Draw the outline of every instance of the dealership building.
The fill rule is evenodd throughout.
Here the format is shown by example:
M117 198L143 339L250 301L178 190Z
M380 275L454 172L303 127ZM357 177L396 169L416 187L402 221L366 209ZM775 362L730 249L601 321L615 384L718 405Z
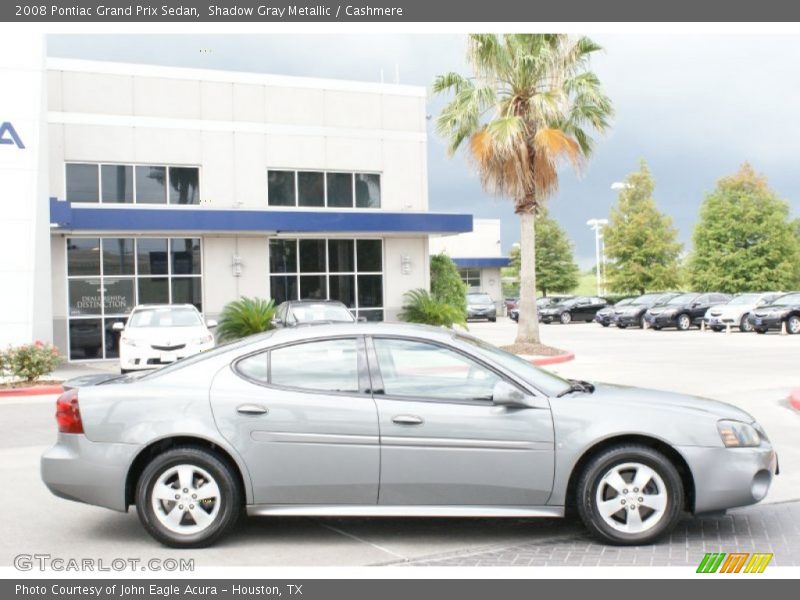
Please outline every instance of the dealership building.
M430 240L473 231L472 215L436 213L428 210L426 110L426 89L419 87L116 63L45 58L41 46L10 50L13 40L0 41L0 74L20 93L0 97L0 174L0 282L0 346L50 339L72 360L112 359L118 356L118 340L111 327L139 303L192 303L211 319L229 302L243 295L275 299L320 298L342 300L357 316L372 320L395 319L407 290L429 287Z

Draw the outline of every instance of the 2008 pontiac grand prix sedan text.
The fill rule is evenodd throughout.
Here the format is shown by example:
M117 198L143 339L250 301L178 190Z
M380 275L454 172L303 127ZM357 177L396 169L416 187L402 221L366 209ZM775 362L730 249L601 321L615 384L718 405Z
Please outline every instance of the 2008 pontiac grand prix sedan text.
M765 498L778 462L765 433L748 413L720 402L664 392L565 380L470 336L442 329L400 324L356 323L281 329L226 345L151 373L78 382L57 400L58 442L41 457L43 482L58 496L123 511L135 503L142 525L158 540L170 546L195 547L210 544L230 529L244 510L251 515L312 515L554 517L574 506L590 531L610 543L628 544L647 543L671 530L683 511L699 513L755 503Z

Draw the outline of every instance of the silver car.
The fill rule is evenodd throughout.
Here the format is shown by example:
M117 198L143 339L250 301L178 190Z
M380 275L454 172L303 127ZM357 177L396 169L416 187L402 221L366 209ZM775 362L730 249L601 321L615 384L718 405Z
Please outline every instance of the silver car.
M670 531L683 512L700 513L755 503L764 498L777 471L777 457L763 430L746 411L715 401L664 392L562 379L471 336L445 329L401 324L359 323L281 329L231 343L150 373L79 381L57 402L58 440L41 458L41 473L46 486L57 496L123 511L135 504L142 524L158 541L177 548L209 545L230 530L240 515L382 516L561 517L573 506L592 534L615 544L646 544Z

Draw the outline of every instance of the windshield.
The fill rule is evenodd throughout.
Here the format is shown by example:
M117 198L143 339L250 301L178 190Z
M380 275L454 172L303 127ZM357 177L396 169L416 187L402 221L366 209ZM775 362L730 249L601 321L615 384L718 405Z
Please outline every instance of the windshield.
M673 305L686 304L692 301L697 295L695 294L682 294L669 300L666 304Z
M196 309L188 307L160 307L156 308L143 308L135 310L129 319L127 327L131 328L148 327L196 327L202 325L200 316Z
M729 304L733 305L752 304L756 303L761 296L758 294L741 294L736 296L731 300L730 299Z
M345 322L354 322L353 316L345 306L336 304L320 303L318 304L303 304L292 306L292 314L298 322L328 321Z
M614 306L617 307L623 306L627 305L632 304L634 299L630 298L629 298L618 301Z
M642 305L654 303L661 296L657 294L646 294L632 300L632 304L638 305L642 303Z
M456 340L467 343L475 347L503 366L517 374L543 393L550 397L554 397L570 389L572 385L567 381L547 371L535 366L526 360L516 355L504 351L479 339L460 334L454 336Z
M492 301L491 297L487 294L469 294L467 297L468 303L491 303Z
M795 293L791 294L788 294L778 298L773 301L773 305L784 306L792 305L796 304L800 304L800 293Z

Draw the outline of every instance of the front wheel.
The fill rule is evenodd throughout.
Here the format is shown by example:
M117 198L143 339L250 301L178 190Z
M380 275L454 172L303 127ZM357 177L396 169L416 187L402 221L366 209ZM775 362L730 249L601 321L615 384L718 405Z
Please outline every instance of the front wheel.
M566 325L570 323L572 319L571 313L567 311L566 311L562 313L561 312L560 319L561 323Z
M584 468L577 485L577 507L582 520L592 534L604 541L620 545L634 545L650 543L672 530L680 517L684 503L684 488L678 471L669 459L659 452L649 447L636 445L620 445L609 449L595 456Z
M178 548L197 548L211 545L234 526L241 512L242 492L229 466L213 453L203 449L192 447L179 447L156 456L145 468L138 482L136 497L137 512L143 527L158 541L168 546Z
M678 316L677 323L677 329L681 331L686 331L690 329L691 325L691 319L689 315L684 313Z

